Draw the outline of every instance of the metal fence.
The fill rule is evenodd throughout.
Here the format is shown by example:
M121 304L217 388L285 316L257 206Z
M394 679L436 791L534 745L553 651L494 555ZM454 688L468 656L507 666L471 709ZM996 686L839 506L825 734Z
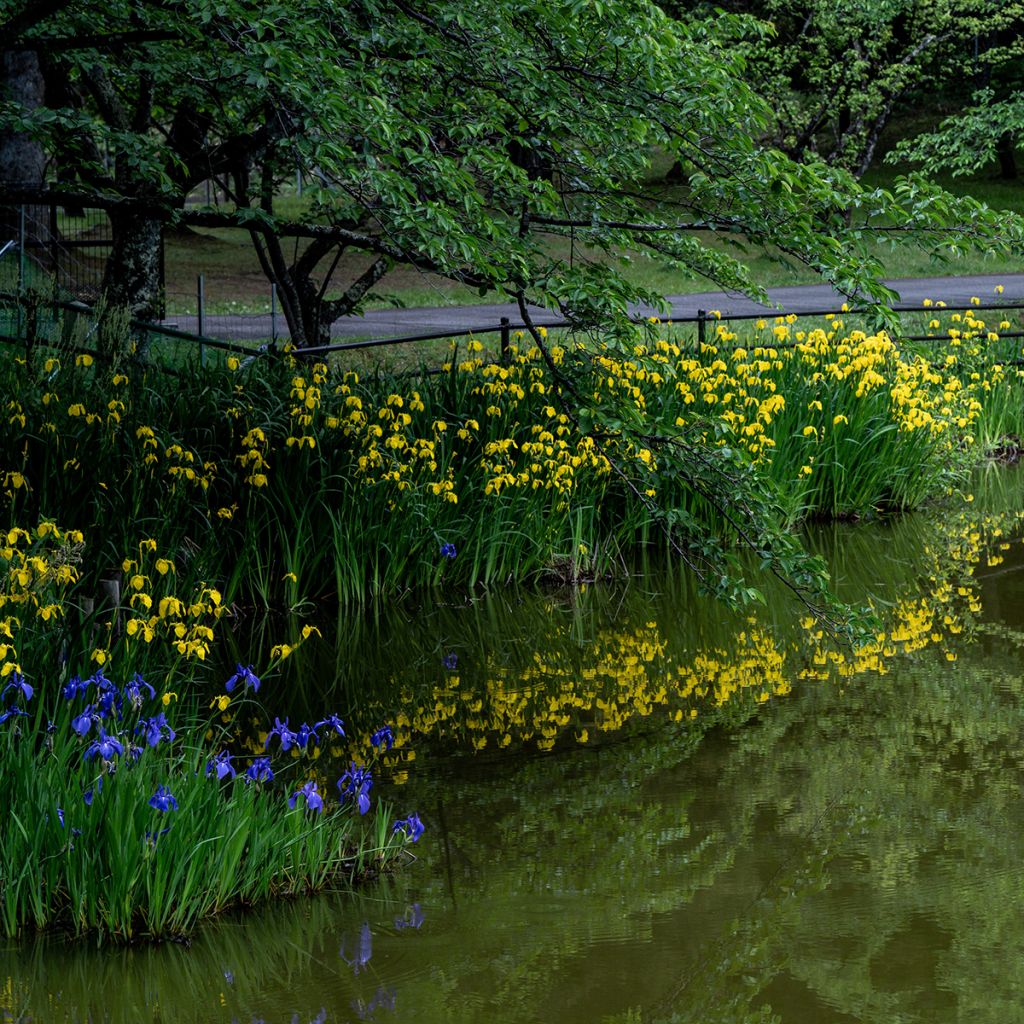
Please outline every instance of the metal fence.
M504 316L498 323L442 332L334 343L327 345L302 348L303 356L320 356L340 352L462 338L474 338L498 334L498 349L503 358L507 358L513 331L525 331L525 325ZM737 314L716 314L707 310L698 310L697 315L676 317L657 322L664 327L693 326L693 343L700 345L709 343L709 329L723 323L753 322L791 315L801 318L830 317L856 318L872 315L874 311L863 309L838 310L833 307L828 309L804 310L788 314L786 310L766 310L761 312ZM1024 303L972 303L947 305L941 307L897 306L890 308L898 316L991 311L1024 311ZM948 335L929 333L924 334L901 335L899 340L917 342L944 342L949 340ZM572 327L571 322L546 320L543 325L546 330L566 330ZM725 342L712 338L717 347L749 347L749 341ZM1000 331L1000 339L1024 338L1024 331ZM633 324L644 324L652 319L648 316L639 316L632 319ZM775 348L787 346L776 344Z
M13 328L9 323L3 328L4 337L21 336L27 295L52 292L51 309L79 321L87 314L79 304L92 305L100 300L105 265L111 250L111 225L106 210L53 203L49 205L5 204L0 199L0 291L17 296ZM290 337L273 285L267 284L261 312L232 312L228 278L209 278L203 272L196 274L194 290L173 293L164 288L165 311L159 323L133 324L132 330L145 335L147 350L160 338L167 349L173 341L178 348L197 347L201 357L208 348L250 354L259 350L273 351ZM469 337L495 337L498 353L507 357L513 332L523 327L513 315L495 322L441 331L418 331L413 309L397 314L392 323L375 313L373 326L366 324L366 335L391 329L391 336L353 336L363 325L348 325L349 339L303 349L305 355L322 357L347 351L381 349ZM721 348L730 344L714 337L714 326L770 318L788 311L765 310L716 316L707 310L665 321L676 336L692 324L692 340L706 343L710 335ZM1019 312L1024 306L1011 303L946 305L945 312L984 311ZM850 318L869 316L869 310L840 311L834 308L795 311L802 319L837 314ZM221 202L221 189L215 183L189 199L199 205ZM40 315L38 297L35 302L36 344L43 344L47 317ZM942 341L944 334L903 334L903 340L918 342ZM897 306L893 311L902 316L929 313L926 307ZM551 331L569 329L570 324L547 317L538 320ZM1000 332L1003 338L1024 338L1023 331ZM62 337L70 332L62 326Z
M98 357L102 355L94 342L102 331L103 316L94 317L90 307L100 302L105 266L111 250L111 224L106 210L53 203L47 205L5 204L0 199L0 340L29 346L75 346ZM273 285L267 285L265 313L228 313L224 308L231 305L220 294L210 314L205 275L199 272L193 293L164 295L169 309L161 322L130 321L129 326L143 351L165 365L179 364L194 351L203 361L208 349L251 357L279 351L289 334ZM408 315L403 320L415 333L381 337L359 337L301 349L304 357L321 357L357 350L374 350L464 338L494 338L497 354L507 360L515 331L526 329L512 314L495 322L419 333ZM750 344L718 339L715 327L786 315L787 311L764 309L752 312L717 314L700 308L695 315L667 318L663 323L681 343L707 343L711 339L720 348ZM1001 312L1005 318L1024 309L1024 303L974 303L943 306L942 313ZM855 320L873 315L871 310L833 308L792 311L802 319L836 315ZM949 335L931 332L901 334L901 340L923 343L943 343ZM939 308L903 305L892 308L899 317L935 314ZM547 316L538 319L549 331L571 330L571 323ZM1024 338L1023 330L999 331L1001 339ZM220 201L216 190L204 199ZM635 323L650 319L647 315L637 315Z
M8 291L0 291L0 342L15 346L29 354L38 349L47 349L59 354L89 355L99 362L109 362L119 359L141 359L161 370L175 374L184 362L198 353L203 360L208 349L248 358L260 357L268 351L214 338L207 338L158 324L125 317L118 320L117 311L112 311L115 331L127 328L133 348L116 350L103 341L109 314L85 303L36 293L23 295Z
M0 290L0 341L27 349L50 348L91 355L101 361L111 357L101 343L104 315L85 303L37 292L25 293ZM284 349L278 341L246 344L179 329L172 326L132 319L123 319L136 345L136 353L161 368L173 371L196 354L203 363L209 350L252 359L273 356ZM323 358L332 354L450 340L493 338L497 356L507 361L515 333L526 329L523 324L505 316L497 323L423 334L340 342L295 350L303 358ZM713 344L718 348L750 347L750 340L722 341L715 333L716 326L786 317L785 310L719 315L700 309L696 315L665 320L659 326L686 331L690 337L676 340L699 351L701 345ZM892 309L898 316L997 312L1004 317L1024 311L1024 303L970 303L940 307L899 306ZM834 308L806 310L794 314L799 320L835 316L854 319L872 314L869 309L838 311ZM904 334L899 340L939 345L949 342L949 334L932 332L925 334ZM544 325L549 332L572 328L568 321L549 321ZM1023 330L998 331L1000 340L1024 338ZM794 346L800 342L791 340L766 343L776 348ZM645 323L650 317L636 317L634 323Z
M16 279L19 293L44 281L53 282L64 297L87 303L97 302L101 295L106 264L112 246L112 232L108 214L105 210L56 204L19 204L0 206L1 237L0 246L11 243L11 259L0 266L4 286L10 289Z

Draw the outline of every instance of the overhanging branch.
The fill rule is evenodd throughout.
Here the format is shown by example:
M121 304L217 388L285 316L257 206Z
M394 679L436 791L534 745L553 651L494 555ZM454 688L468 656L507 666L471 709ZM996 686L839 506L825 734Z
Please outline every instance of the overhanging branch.
M167 41L181 40L182 36L178 33L165 30L148 30L140 29L96 35L84 35L60 37L35 37L13 42L4 48L11 51L33 50L48 54L90 49L103 50L119 49L125 46ZM6 32L5 27L0 32Z
M24 6L22 10L0 25L0 39L10 40L4 44L6 49L24 33L65 8L71 6L72 0L33 0Z
M601 228L639 233L678 233L702 230L714 231L719 230L742 231L742 226L738 221L729 219L696 221L672 224L660 223L643 223L624 221L612 221L546 217L534 214L529 218L532 225L581 229L596 229Z

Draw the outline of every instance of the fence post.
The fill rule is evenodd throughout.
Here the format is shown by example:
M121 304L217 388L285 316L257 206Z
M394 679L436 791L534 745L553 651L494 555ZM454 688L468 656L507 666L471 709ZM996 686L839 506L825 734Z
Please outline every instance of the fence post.
M271 286L271 344L276 347L277 335L277 327L276 323L277 307L277 292L276 283L272 281Z
M59 225L56 205L52 204L49 208L49 238L50 256L55 284L59 289L60 283L60 260L59 237Z
M197 334L201 337L205 336L205 304L204 273L197 274ZM201 366L205 366L205 348L201 340L199 346L200 362Z
M25 204L19 204L18 231L18 274L17 333L21 335L23 324L23 307L25 288L25 272L26 268L25 255Z
M705 337L706 311L702 309L698 309L697 316L697 321L698 331L697 338L699 347L705 345Z
M166 258L165 229L162 222L159 228L158 261L159 289L159 297L156 319L165 320L167 315L166 288Z
M38 335L38 322L39 304L36 300L36 295L34 294L33 299L26 304L25 323L25 343L26 361L30 360L33 348L36 342Z
M501 331L500 336L500 355L502 363L507 365L509 361L510 329L510 321L508 317L501 317L500 322Z

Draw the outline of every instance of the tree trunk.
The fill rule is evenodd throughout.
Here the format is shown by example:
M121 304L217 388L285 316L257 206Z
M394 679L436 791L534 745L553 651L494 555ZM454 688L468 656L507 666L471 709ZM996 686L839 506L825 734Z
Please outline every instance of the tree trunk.
M12 101L28 111L33 111L44 104L44 80L37 53L29 50L0 52L0 98ZM41 145L25 133L0 133L0 184L37 187L43 185L46 169L46 154ZM38 265L51 271L50 229L49 208L44 206L26 205L24 226L27 255ZM0 207L0 244L20 237L20 208L15 206Z
M1000 167L1000 179L1009 181L1016 180L1018 176L1015 155L1014 136L1009 132L1005 132L1000 137L997 144L997 151Z
M296 342L298 347L317 346L330 343L330 322L323 323L323 302L317 282L308 276L304 276L293 263L289 270L299 300L299 312L302 323L302 340Z
M33 111L44 103L44 81L37 54L33 51L20 51L3 51L0 55L0 86L5 98L18 104L27 111ZM41 145L25 133L0 134L0 181L10 184L38 186L42 183L45 171L46 157Z
M369 290L387 274L393 265L391 257L377 256L362 274L350 284L343 295L333 300L326 300L321 296L325 288L321 287L315 306L317 345L328 345L332 342L331 331L332 324L341 317L351 314L358 306Z
M128 308L136 318L147 320L161 319L163 314L163 295L161 267L162 234L161 221L143 212L128 209L111 212L112 247L106 266L103 285L104 295L109 304Z
M665 183L688 185L689 179L680 160L676 160L665 174Z

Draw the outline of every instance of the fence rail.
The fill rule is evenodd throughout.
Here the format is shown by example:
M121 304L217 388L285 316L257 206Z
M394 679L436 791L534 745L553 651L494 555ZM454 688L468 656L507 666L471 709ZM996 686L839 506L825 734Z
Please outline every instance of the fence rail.
M501 350L503 354L507 351L512 331L526 330L525 325L503 317L500 323L435 333L338 343L302 348L302 354L309 356L359 349L477 336L498 333L502 335ZM665 326L696 324L698 343L706 342L706 328L721 323L754 321L794 315L798 318L834 316L845 317L865 316L874 313L871 309L838 310L833 307L828 309L792 311L768 309L755 313L713 315L713 311L699 310L696 315L672 317L656 321ZM901 315L917 314L926 315L973 311L1024 311L1024 303L947 304L941 307L905 306L890 307L892 312ZM903 335L900 340L920 342L948 340L948 335L927 334L923 335ZM571 321L561 320L542 324L548 330L571 329ZM1000 339L1024 337L1024 331L1000 333ZM630 319L635 325L650 322L651 316L637 316Z
M56 281L61 301L51 303L52 308L87 316L88 304L98 299L103 275L103 267L111 245L109 211L99 207L77 207L71 198L35 201L6 201L0 196L0 210L7 210L7 221L14 224L15 239L0 238L0 258L13 246L17 253L18 296L0 295L0 302L17 302L22 309L27 289L26 276L31 272ZM250 331L239 330L238 323L219 336L205 307L208 300L203 274L199 274L194 295L171 294L180 316L196 317L194 333L163 323L132 321L132 330L197 346L201 357L207 348L249 356L261 351L277 351L280 317L273 286L268 286L271 324L266 336L268 343L259 348L238 340ZM526 328L511 315L494 323L437 332L342 341L302 348L303 355L311 356L497 334L502 357L508 356L512 332ZM794 311L765 309L715 316L703 308L694 315L666 317L665 326L696 325L696 341L707 342L708 324L749 322L793 313L802 318L836 315L851 317L870 315L873 310L861 308L844 310L834 307ZM990 303L951 304L940 307L899 305L891 308L897 315L975 311L1024 311L1024 302ZM914 342L941 342L947 335L917 334L900 336L902 340ZM572 327L567 320L549 320L542 325L554 331ZM206 182L206 201L219 201L219 194ZM1002 333L1001 338L1024 338L1024 330ZM14 264L9 255L0 266L0 270ZM633 318L637 324L650 318L646 313ZM13 281L0 281L0 288L13 286ZM722 348L733 347L719 339L715 343ZM181 305L191 310L194 304L195 313L181 311ZM161 245L161 278L164 271Z
M61 314L69 314L87 320L97 320L95 310L86 302L0 290L0 305L17 308L18 314L17 329L12 333L0 331L0 341L25 346L61 347L96 356L103 356L94 348L71 344L69 331L63 331L60 342L53 342L40 327L40 311L45 310L53 321ZM498 334L501 357L507 360L513 333L527 329L523 324L504 316L500 322L429 333L341 342L302 348L296 351L304 357L323 356L347 351L371 349L461 338L472 338ZM701 309L694 315L672 317L657 321L664 326L695 325L695 344L708 343L708 326L774 319L791 315L800 319L833 316L849 318L874 314L874 310L861 308L844 310L832 308L792 311L768 309L751 313L719 313ZM269 356L281 351L276 339L259 346L247 345L202 333L193 333L162 324L133 319L128 322L131 330L145 336L146 343L157 337L186 344L198 350L201 356L207 348L250 358ZM897 316L946 314L967 312L1008 313L1024 311L1024 302L987 302L926 307L903 305L890 307ZM949 340L948 333L901 335L903 341L942 343ZM546 330L570 329L572 325L568 320L544 322ZM748 347L749 342L725 342L715 337L711 339L718 348ZM1000 339L1024 338L1024 330L999 332ZM790 347L800 343L793 341L779 341L771 347ZM652 317L639 315L631 319L638 324L651 321ZM85 332L86 340L96 328Z

